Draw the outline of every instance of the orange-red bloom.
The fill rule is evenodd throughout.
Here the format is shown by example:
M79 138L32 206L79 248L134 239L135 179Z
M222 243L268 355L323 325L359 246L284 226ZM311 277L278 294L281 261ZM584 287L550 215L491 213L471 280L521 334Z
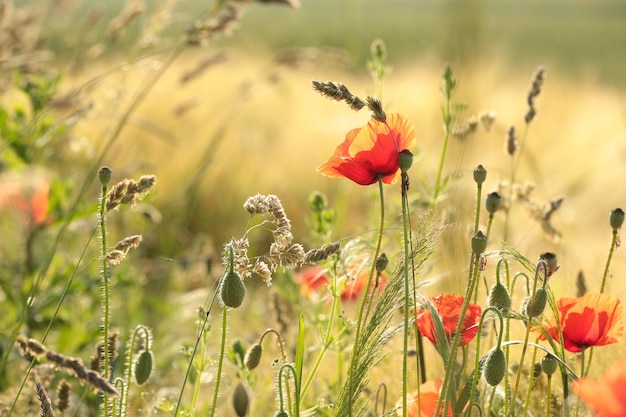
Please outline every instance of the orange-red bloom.
M398 156L399 152L405 149L411 150L415 145L415 130L405 117L398 114L388 114L386 123L372 119L365 127L352 130L347 134L344 142L338 146L329 160L319 167L318 171L324 175L334 178L345 177L361 185L369 185L377 182L380 176L384 183L389 184L396 181L399 176Z
M26 218L30 226L35 226L48 223L52 220L48 216L50 186L48 182L42 180L24 183L16 181L3 184L0 188L0 209L7 207L13 207L19 210Z
M450 339L454 336L458 323L464 298L463 296L453 294L444 293L435 297L431 297L431 300L438 312L444 328L446 336ZM478 331L478 324L481 318L482 310L479 305L470 303L465 316L463 319L461 339L461 344L468 344L476 335ZM436 333L434 323L429 309L423 308L417 312L416 321L417 326L420 332L432 342L436 344Z
M626 379L626 358L622 358L619 362L615 364L598 380L593 380L584 378L574 382L573 390L588 406L593 409L598 417L622 417L626 416Z
M618 298L610 294L587 294L578 298L562 298L557 301L557 305L560 315L560 324L563 335L563 347L571 352L579 352L590 346L601 346L614 343L622 336L624 331L622 303ZM545 330L555 341L559 341L559 333L554 318ZM546 336L540 336L543 340Z
M407 417L431 417L435 415L436 410L440 395L441 388L443 384L443 379L438 379L440 380L428 381L420 385L419 396L417 391L409 394L407 403ZM398 416L402 416L402 398L396 404ZM451 406L449 408L446 416L451 416L453 415ZM443 410L439 413L444 416Z
M303 269L296 275L295 280L301 284L300 291L301 295L308 298L316 299L320 291L328 285L330 280L325 274L323 269L318 266L314 266ZM344 278L346 282L341 294L341 298L345 301L357 299L366 286L369 275L369 270L365 271L358 265L354 264L347 268L346 275ZM386 284L387 278L383 273L379 281L379 288L381 288Z

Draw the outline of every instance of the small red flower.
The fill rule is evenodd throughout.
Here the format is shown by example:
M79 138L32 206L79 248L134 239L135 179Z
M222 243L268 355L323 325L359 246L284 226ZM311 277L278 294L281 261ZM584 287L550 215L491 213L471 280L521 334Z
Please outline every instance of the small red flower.
M388 114L386 123L371 119L365 127L352 130L347 134L344 142L337 147L334 154L322 165L317 170L328 177L336 178L345 177L361 185L369 185L377 182L380 176L385 184L389 184L395 182L399 176L398 156L399 152L405 149L411 150L415 145L415 130L405 117L398 114Z
M434 416L437 408L437 404L439 400L441 388L443 384L443 379L438 379L440 380L428 381L420 385L419 396L417 391L409 394L407 408L407 417L430 417ZM402 416L402 398L396 404L398 416ZM452 409L450 406L446 415L449 416L453 415ZM443 410L439 414L444 415Z
M604 293L602 294L587 294L578 298L562 298L557 301L557 308L560 314L560 325L563 335L563 347L571 352L579 352L590 346L601 346L616 343L624 333L623 314L623 309L621 301L613 295ZM559 334L557 326L553 319L545 330L555 341L559 342ZM545 336L541 335L541 339L545 340Z
M48 216L50 186L48 182L41 180L25 183L17 181L4 184L0 188L0 209L7 207L13 207L19 210L26 218L29 226L32 227L44 224L48 224L51 220Z
M599 380L593 380L585 378L575 381L573 387L574 391L589 407L595 411L597 417L622 417L626 416L626 381L626 358L624 358L610 368Z
M453 294L444 293L435 297L431 297L431 300L438 312L442 322L446 335L450 341L454 335L459 320L464 297L459 295ZM476 335L478 331L478 324L481 318L482 310L479 305L470 303L463 321L461 339L461 344L468 344ZM432 343L436 344L436 333L430 310L423 308L417 312L416 321L417 326L420 332L429 339Z
M301 270L295 277L295 281L301 283L300 294L304 297L312 299L317 299L321 290L325 288L330 282L323 269L318 266L313 266ZM366 286L370 271L366 271L356 264L348 266L345 276L341 278L347 280L341 294L342 301L356 300L359 296ZM383 288L388 278L383 273L379 280L379 288Z

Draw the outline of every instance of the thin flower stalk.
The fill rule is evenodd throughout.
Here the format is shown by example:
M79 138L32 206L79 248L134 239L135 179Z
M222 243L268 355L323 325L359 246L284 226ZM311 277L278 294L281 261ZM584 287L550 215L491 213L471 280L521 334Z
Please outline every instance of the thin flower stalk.
M409 259L410 255L409 244L410 239L409 234L408 219L409 215L408 208L408 199L407 192L409 180L407 173L403 170L402 175L402 209L403 231L404 267L403 265L404 285L404 312L403 335L403 356L402 379L402 401L403 417L407 417L408 408L407 403L408 394L407 390L408 380L408 347L409 325L409 313L415 305L414 294L410 289L409 282ZM419 391L418 393L418 410L419 408Z
M110 378L110 363L111 361L108 340L110 321L110 297L109 266L107 259L107 244L106 219L107 185L108 181L102 181L99 214L99 219L101 243L101 263L102 295L103 317L102 331L103 351L101 369L104 379L108 381ZM103 400L99 411L99 415L104 416L109 416L111 412L109 395L103 392ZM103 167L98 173L105 172L109 168Z
M441 191L442 184L443 169L447 152L448 145L453 123L452 110L452 95L456 88L456 81L453 77L452 69L448 65L444 72L444 85L442 91L445 100L443 109L442 110L442 115L444 130L444 141L439 163L433 195L431 203L431 208L433 212L436 206L439 195Z
M228 308L225 304L222 310L222 332L221 337L220 350L218 358L218 365L216 373L216 379L213 396L213 399L209 415L211 417L213 417L217 408L217 404L218 400L221 381L223 364L225 353L226 338L227 316Z

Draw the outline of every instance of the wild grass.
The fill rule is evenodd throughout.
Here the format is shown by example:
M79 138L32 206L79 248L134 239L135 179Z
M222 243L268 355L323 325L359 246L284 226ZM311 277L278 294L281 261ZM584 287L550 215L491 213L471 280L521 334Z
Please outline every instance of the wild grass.
M555 378L533 377L529 363L541 362L537 352L519 322L531 322L521 308L525 285L506 283L513 299L503 347L509 360L505 380L509 390L489 390L473 367L474 361L488 368L497 337L491 315L481 330L481 345L459 346L459 356L447 357L441 328L437 345L417 342L413 321L406 331L413 347L407 351L401 340L403 314L414 310L406 304L414 295L420 304L442 292L465 294L470 276L477 280L475 302L484 306L488 288L505 260L511 273L538 274L538 288L548 279L536 257L545 252L556 252L560 268L549 280L548 309L555 311L557 298L577 296L576 281L595 293L606 279L606 292L623 299L626 286L619 277L626 265L619 246L619 232L610 229L608 213L623 204L621 170L626 153L623 90L592 75L573 80L559 65L546 65L546 78L534 103L538 114L526 128L524 122L533 73L542 62L523 62L514 72L505 60L483 59L450 67L457 83L448 98L441 96L443 61L436 53L393 60L406 47L399 30L385 36L389 68L374 77L346 63L347 50L316 48L275 52L276 43L268 31L266 50L252 52L236 45L250 35L245 32L227 41L218 39L238 15L226 6L264 15L256 3L247 9L234 2L218 3L187 33L157 13L178 10L173 2L153 3L117 13L119 44L88 29L70 66L56 61L47 68L37 66L42 54L25 55L27 64L18 63L19 41L4 62L14 76L2 78L0 213L1 242L0 413L64 415L204 415L272 415L280 410L291 415L401 415L400 393L420 387L424 356L428 379L449 377L448 402L477 391L480 407L517 410L504 402L515 392L519 403L536 414L576 407L573 399L562 409L564 366L596 378L626 353L623 342L593 349L592 357L566 352L556 343L543 342L542 348L556 352L561 370ZM359 274L371 270L380 214L376 189L318 175L315 171L352 128L365 125L370 117L315 94L311 79L341 81L360 97L379 95L385 113L402 113L418 132L407 203L401 202L399 184L386 186L382 249L391 259L386 287L372 294L362 323L358 323L359 304L343 297L357 263ZM505 215L496 212L485 255L472 249L469 239L487 228L483 197L496 190L509 197L512 169L521 189ZM331 248L320 262L329 278L315 299L304 296L299 269L320 248ZM278 196L281 211L247 212L242 207L249 197ZM112 168L110 201L134 204L108 208L96 182L102 164ZM229 274L247 286L242 304L233 302L240 294L219 295ZM246 352L271 327L257 367L249 370ZM506 152L506 136L512 125L523 146L513 162ZM90 379L115 386L104 397L79 384ZM451 115L447 151L443 158L442 106ZM489 172L477 202L475 177L478 164ZM553 387L547 406L536 392L525 389L532 385ZM404 252L403 221L411 221L411 251ZM345 42L371 43L372 39L357 31L346 35ZM475 122L482 113L496 116L489 130ZM404 271L417 280L416 290L405 291ZM139 35L153 35L152 42L124 44ZM487 22L501 9L491 3L484 10ZM132 178L158 178L144 190ZM22 43L39 37L34 28L27 36L17 32ZM79 367L96 351L94 369ZM120 360L107 355L112 346L121 347ZM152 192L141 202L133 198L154 185ZM255 21L239 21L256 31ZM103 47L118 53L100 56Z

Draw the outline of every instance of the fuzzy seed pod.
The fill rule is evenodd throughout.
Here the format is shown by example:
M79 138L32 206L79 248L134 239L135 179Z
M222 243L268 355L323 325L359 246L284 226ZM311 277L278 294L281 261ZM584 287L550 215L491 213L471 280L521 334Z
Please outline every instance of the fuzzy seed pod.
M245 417L248 411L249 405L249 395L243 383L239 382L235 388L233 395L232 402L235 412L238 417Z
M535 293L534 297L532 299L529 296L525 297L523 304L522 311L526 315L531 318L536 317L542 314L545 308L547 301L547 294L544 288L538 288Z
M485 206L488 213L492 215L500 209L502 205L502 197L495 191L487 195L485 202Z
M137 359L134 364L133 371L134 376L135 380L138 385L143 385L148 379L152 373L153 359L151 351L147 350L144 350Z
M282 410L276 412L274 416L275 417L289 417L289 415L286 411Z
M504 285L500 283L495 283L491 288L489 292L488 299L488 305L498 308L500 310L508 310L511 306L511 299L508 291Z
M488 241L488 238L481 232L483 231L479 231L476 235L473 236L471 240L471 244L472 250L474 254L479 255L483 253L486 249Z
M494 386L498 385L504 377L507 368L505 354L500 348L496 348L489 356L486 360L484 371L484 375L485 379L489 385Z
M556 372L558 366L558 362L554 356L550 354L548 354L542 358L541 365L543 372L545 372L549 377Z
M625 216L624 212L621 208L617 208L611 212L610 215L610 225L614 231L615 231L619 230L624 222Z
M413 161L413 154L407 149L401 150L398 156L398 163L399 167L401 170L401 172L405 173L409 170L412 165Z
M248 370L252 370L256 368L259 364L262 356L263 349L261 344L256 343L246 352L244 360L245 365Z
M389 261L389 260L385 253L382 253L377 259L375 264L376 272L380 274L381 273L387 268Z
M558 262L556 254L549 252L545 252L545 253L540 254L538 261L542 261L546 264L547 276L548 278L555 272L559 269Z
M478 165L473 171L473 177L475 182L479 185L481 185L486 179L487 175L487 171L482 165Z
M246 294L246 288L240 276L235 272L229 272L223 277L220 294L221 298L224 305L231 308L238 308L242 304Z

